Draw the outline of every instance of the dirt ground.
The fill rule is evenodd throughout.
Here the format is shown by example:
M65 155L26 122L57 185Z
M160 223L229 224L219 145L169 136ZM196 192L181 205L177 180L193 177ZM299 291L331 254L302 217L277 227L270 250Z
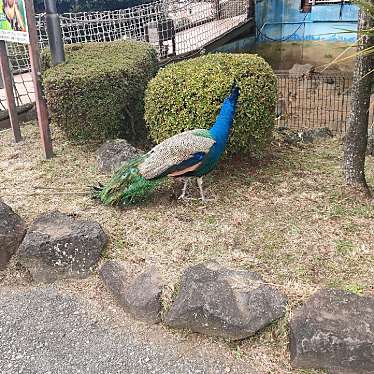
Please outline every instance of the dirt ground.
M312 41L290 41L279 43L264 43L259 45L254 52L264 57L275 70L289 70L295 64L311 64L316 67L316 71L321 71L326 68L330 70L345 72L353 72L354 59L347 59L343 60L344 58L354 54L354 48L349 44L344 42ZM332 64L330 63L336 59L340 62Z
M107 179L96 170L95 154L98 144L85 145L68 142L57 128L52 131L56 157L49 161L42 160L37 128L34 124L22 128L24 142L13 145L10 130L0 132L0 198L8 204L30 224L40 213L57 209L80 217L98 221L109 235L110 241L102 260L113 259L126 261L128 269L135 274L152 265L157 267L167 283L163 297L164 307L169 307L181 271L188 266L210 259L215 259L226 266L259 272L265 279L287 295L290 303L289 312L286 317L250 339L234 343L219 339L212 339L185 332L171 331L160 326L151 328L156 334L177 336L187 348L196 345L212 345L228 360L243 360L251 363L261 373L317 373L317 371L299 371L290 369L287 345L287 323L293 309L320 287L336 287L367 295L374 295L374 205L372 200L350 194L342 186L341 166L342 146L337 138L321 144L289 148L276 140L261 160L251 160L243 156L222 162L219 169L204 179L208 197L215 199L204 206L198 201L181 202L177 200L181 185L176 181L164 186L144 205L123 209L105 207L90 199L87 187ZM76 293L107 306L113 303L96 276L83 281L61 281L56 287ZM0 287L28 287L28 276L13 262L7 271L0 273ZM367 157L367 177L369 185L374 186L374 158ZM190 193L197 197L198 191L194 185Z

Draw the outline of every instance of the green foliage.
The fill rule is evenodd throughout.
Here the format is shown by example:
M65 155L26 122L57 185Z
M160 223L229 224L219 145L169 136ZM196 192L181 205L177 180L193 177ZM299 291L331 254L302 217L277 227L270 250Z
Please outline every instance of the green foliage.
M198 58L169 65L160 71L147 87L145 102L145 117L152 139L158 143L169 137L186 130L197 128L210 128L213 124L223 102L230 92L234 78L238 82L241 92L231 138L228 148L230 152L261 152L271 137L274 124L274 111L277 93L276 78L270 66L260 56L247 54L210 54Z
M354 249L355 248L351 240L336 240L335 243L336 251L341 255L349 255Z
M146 130L144 124L144 93L148 82L156 74L158 67L156 52L152 47L145 43L130 41L116 41L118 42L78 44L66 46L67 63L50 67L50 51L44 51L42 59L44 88L52 121L59 125L66 133L69 138L79 140L101 140L120 136L129 139L143 136Z
M345 287L345 289L346 291L351 292L357 295L362 296L364 292L364 290L362 286L357 284L352 284Z
M353 3L358 5L363 11L367 13L372 17L374 17L374 5L371 0L354 0Z

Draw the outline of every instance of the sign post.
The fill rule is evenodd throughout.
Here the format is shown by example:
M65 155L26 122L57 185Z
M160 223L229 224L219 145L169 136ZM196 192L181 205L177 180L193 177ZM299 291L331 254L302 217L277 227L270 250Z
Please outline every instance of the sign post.
M41 86L40 50L35 20L33 0L26 0L26 13L29 32L29 51L32 77L35 93L35 97L40 134L45 158L49 159L53 157L52 143L50 137L47 104L43 96Z
M1 10L0 15L0 62L2 75L7 101L8 112L15 142L18 142L22 140L18 117L14 95L13 86L13 81L10 70L5 41L14 42L25 43L29 42L25 12L23 1L5 0L0 6Z
M3 78L6 91L9 112L15 140L19 141L21 137L14 96L8 58L6 50L5 41L11 42L28 44L30 57L32 79L34 87L38 121L42 145L45 158L50 159L53 155L52 144L49 133L48 112L46 102L42 94L41 84L40 79L41 75L40 68L40 52L36 27L33 0L3 0L0 4L0 60Z
M13 138L16 143L21 141L22 139L16 106L13 89L13 81L11 75L7 53L6 42L0 39L0 62L1 70L7 102L7 106L11 125L13 133Z

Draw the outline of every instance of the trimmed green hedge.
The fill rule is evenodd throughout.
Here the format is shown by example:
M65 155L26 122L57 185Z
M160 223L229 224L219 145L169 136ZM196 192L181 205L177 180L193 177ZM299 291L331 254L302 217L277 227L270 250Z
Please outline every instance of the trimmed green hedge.
M241 89L241 93L228 150L230 153L237 152L261 152L271 138L274 125L274 116L277 93L276 77L270 66L260 56L247 54L229 54L219 53L204 56L170 65L159 71L158 75L149 83L146 93L145 102L145 117L152 139L158 143L173 135L186 130L197 128L210 128L213 124L223 102L229 93L235 77Z
M145 89L150 79L155 76L158 70L157 52L148 44L134 41L117 41L108 43L94 43L70 45L66 47L66 63L51 67L51 58L49 50L44 52L42 58L44 88L52 121L61 126L69 138L80 140L100 140L117 137L123 137L130 139L144 135L146 129L144 123L144 95Z

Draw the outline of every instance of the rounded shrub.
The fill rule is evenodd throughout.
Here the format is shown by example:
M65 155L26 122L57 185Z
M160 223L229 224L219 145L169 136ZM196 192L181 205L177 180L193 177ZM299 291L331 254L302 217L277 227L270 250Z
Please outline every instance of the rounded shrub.
M145 120L153 140L158 143L180 132L197 128L210 128L213 124L224 100L228 95L235 79L241 89L238 105L228 149L229 153L250 152L261 152L270 139L274 125L274 111L277 94L276 76L269 65L264 59L256 55L246 54L229 54L219 53L204 56L170 65L160 70L156 77L151 80L147 87L145 99Z
M144 95L147 84L156 74L158 70L157 52L147 43L131 41L118 41L106 43L98 43L76 44L66 46L66 63L51 67L51 57L49 51L44 51L42 56L43 68L43 84L52 121L61 127L70 138L80 140L99 140L118 137L133 138L145 135L144 112Z

